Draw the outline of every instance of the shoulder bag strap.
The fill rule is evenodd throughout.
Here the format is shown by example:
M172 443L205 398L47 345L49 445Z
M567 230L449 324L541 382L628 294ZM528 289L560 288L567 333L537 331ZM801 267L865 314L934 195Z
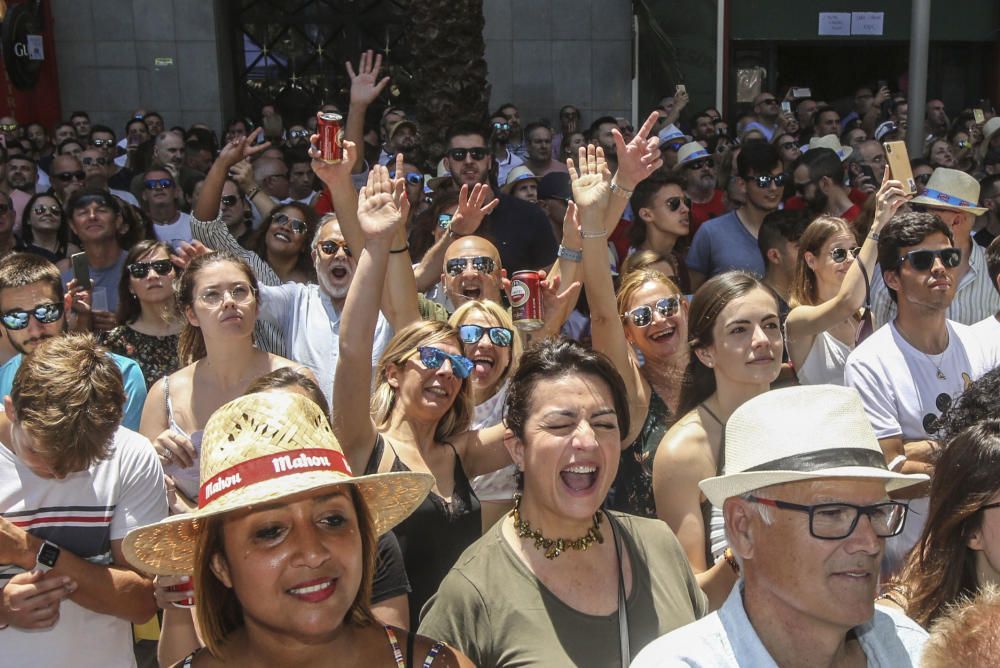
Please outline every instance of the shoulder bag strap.
M614 540L618 566L618 621L620 638L621 664L622 668L627 668L631 663L628 632L627 611L624 577L624 568L622 556L622 546L617 525L617 521L611 514L606 512Z

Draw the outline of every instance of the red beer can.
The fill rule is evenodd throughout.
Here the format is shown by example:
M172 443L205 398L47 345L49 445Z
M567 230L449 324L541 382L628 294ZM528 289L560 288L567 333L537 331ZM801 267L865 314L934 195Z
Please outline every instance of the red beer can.
M194 606L194 585L193 578L189 578L187 582L183 582L173 586L167 587L168 591L177 592L189 592L190 594L187 598L173 602L172 605L179 608L190 608Z
M339 114L331 112L323 112L318 115L317 132L319 136L319 148L321 155L321 159L325 162L333 164L342 162L344 158L343 140L344 138L343 117Z
M510 295L514 325L519 329L525 331L534 331L543 327L540 288L540 277L538 271L525 270L513 273Z

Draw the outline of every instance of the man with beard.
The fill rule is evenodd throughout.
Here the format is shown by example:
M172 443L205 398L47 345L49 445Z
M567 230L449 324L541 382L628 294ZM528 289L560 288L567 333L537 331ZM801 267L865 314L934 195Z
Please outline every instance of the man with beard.
M8 339L18 353L0 368L0 397L11 394L15 375L22 362L23 355L32 353L41 341L61 335L67 331L66 311L72 306L73 296L65 294L58 267L39 256L28 253L13 253L0 262L0 318ZM146 394L146 383L140 367L130 358L109 353L123 374L126 397L125 409L122 424L129 429L138 430Z
M844 185L844 170L842 162L834 150L825 148L814 148L803 154L797 161L793 171L793 180L796 191L805 201L813 217L825 214L830 216L839 217L849 222L853 221L861 214L861 208L850 199L848 189Z
M524 139L524 134L518 109L513 103L505 103L499 107L494 116L501 116L509 123L510 129L509 148L514 154L523 159L527 158L527 148Z
M527 152L526 166L539 178L551 172L567 172L566 165L552 158L551 150L552 144L552 129L541 123L531 123L526 127L524 132L526 140Z
M497 183L506 183L508 174L515 168L524 164L523 160L510 151L508 145L510 137L511 127L505 116L497 114L490 119L490 127L491 131L490 144L494 161L497 167Z
M158 239L174 246L179 242L190 242L192 238L190 216L178 209L178 199L181 193L170 172L163 168L155 167L144 173L144 189L142 195L143 209L150 217L154 224L153 229Z
M692 238L700 225L710 219L723 215L727 211L723 191L717 188L717 177L712 156L699 142L692 142L682 146L678 152L677 168L683 172L686 183L686 192L692 202L690 214L690 234ZM707 115L701 115L700 119L709 119Z
M7 161L6 178L6 189L8 193L17 190L32 196L36 192L37 174L36 164L29 156L21 155L11 155Z
M931 98L926 103L925 132L927 136L939 137L943 137L947 136L950 123L942 100L937 98Z
M617 171L617 158L616 147L611 130L618 128L616 118L609 116L605 116L597 119L590 125L590 142L602 148L610 170L613 173Z
M417 145L417 141L418 129L416 124L412 121L404 119L397 122L390 127L388 131L388 138L383 151L380 157L380 164L389 165L398 153L406 153Z

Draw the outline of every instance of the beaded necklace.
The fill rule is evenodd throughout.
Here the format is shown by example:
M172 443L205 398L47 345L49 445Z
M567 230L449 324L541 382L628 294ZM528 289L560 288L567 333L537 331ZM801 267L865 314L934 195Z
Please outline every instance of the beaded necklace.
M603 545L604 539L599 526L602 520L602 514L600 510L595 512L592 525L584 536L573 540L560 538L552 539L544 537L541 532L531 527L527 522L522 519L520 512L521 494L515 494L514 507L511 514L518 537L533 539L535 549L544 550L544 556L551 561L568 549L581 551L586 549L595 542Z

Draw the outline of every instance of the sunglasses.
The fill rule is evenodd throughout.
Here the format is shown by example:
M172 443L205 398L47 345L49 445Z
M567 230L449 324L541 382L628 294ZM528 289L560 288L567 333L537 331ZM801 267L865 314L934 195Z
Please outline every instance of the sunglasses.
M79 170L81 171L65 172L61 172L54 175L63 182L69 182L74 180L83 182L86 177L85 171Z
M30 309L13 309L6 312L0 318L7 329L12 330L21 330L27 327L32 316L41 324L50 324L59 320L63 315L63 304L54 303L40 304Z
M61 216L62 212L61 208L56 205L51 205L47 207L44 205L35 205L32 210L37 215L43 215L47 212L55 216Z
M221 196L221 204L228 207L232 207L236 205L238 201L238 196L232 195L227 196Z
M453 214L443 213L438 215L438 227L445 229L449 229L450 225L453 218Z
M768 189L772 183L779 188L783 187L788 179L788 175L784 173L776 175L760 175L746 178L746 180L756 184L759 189Z
M423 346L418 348L421 364L429 369L437 369L441 367L446 360L450 360L453 374L457 377L464 380L470 375L475 365L471 360L463 356L448 353L437 348L427 346Z
M675 212L680 208L682 201L686 208L690 210L693 201L688 197L673 197L667 199L665 203L670 212Z
M797 144L791 141L789 142L780 143L779 147L783 150L789 150L797 148Z
M657 300L652 306L648 305L639 306L623 314L622 318L630 318L636 327L644 328L651 324L653 315L653 308L663 317L669 317L674 315L679 311L680 305L680 299L677 295Z
M939 259L945 268L955 268L960 264L962 257L961 249L955 248L945 248L936 250L919 250L911 251L899 258L898 266L901 266L904 262L908 260L913 268L918 271L926 271L931 269L934 263L935 259Z
M502 123L496 122L491 126L496 130L501 130L508 131L511 129L509 123Z
M170 188L174 186L174 181L169 178L163 178L159 179L155 179L145 180L144 183L146 189L159 190Z
M91 142L92 145L99 148L105 147L109 147L113 146L114 142L112 139L92 139Z
M305 234L308 229L306 222L302 220L289 217L286 213L278 213L273 216L272 222L289 228L297 235Z
M453 160L463 162L469 154L474 161L482 160L487 156L488 152L487 148L483 147L475 147L473 148L457 148L448 150L447 155Z
M714 166L712 160L706 157L705 159L694 161L686 164L685 167L693 171L705 168L713 168Z
M486 274L492 274L495 268L495 263L492 257L485 256L476 256L472 257L462 257L450 259L446 263L446 273L451 276L457 276L464 272L470 263L474 271Z
M352 257L352 253L346 242L342 242L330 240L327 240L320 243L318 246L325 255L334 256L341 248L347 257Z
M17 124L1 124L0 129L4 132L11 133L17 130L18 126Z
M477 325L468 324L459 326L459 335L462 343L471 345L480 341L484 334L488 334L490 341L495 345L501 347L509 347L512 343L513 337L513 333L510 329L503 327L484 327Z
M408 173L404 175L404 177L406 182L410 185L423 185L423 176L418 173ZM395 171L389 173L389 177L393 179L397 178L396 177Z
M151 269L159 276L165 276L173 272L173 264L168 260L158 260L149 262L134 262L126 267L132 277L139 279L145 278L149 273Z
M108 160L103 157L92 157L88 156L81 159L81 163L85 166L90 166L94 164L101 166L105 166L108 164Z
M828 253L833 261L838 264L842 263L847 260L849 253L851 257L856 258L860 252L861 248L859 247L854 247L849 249L845 248L834 248Z
M289 136L292 138L307 138L310 134L308 130L294 130L289 132Z

